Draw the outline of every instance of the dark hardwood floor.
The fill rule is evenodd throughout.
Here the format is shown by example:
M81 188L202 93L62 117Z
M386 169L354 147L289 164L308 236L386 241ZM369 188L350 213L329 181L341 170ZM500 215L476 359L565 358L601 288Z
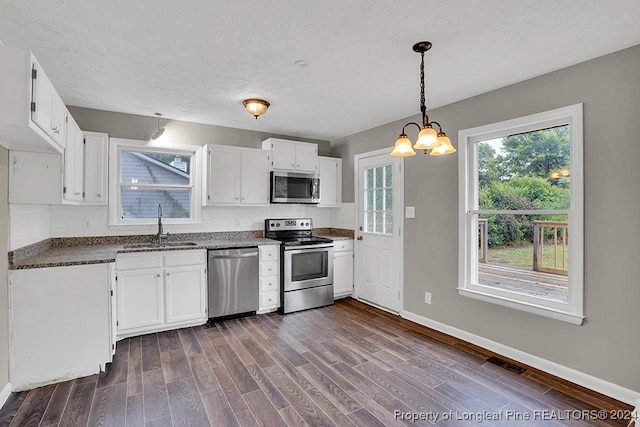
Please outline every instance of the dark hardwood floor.
M507 426L530 425L559 426L569 425L624 426L629 422L598 414L622 414L628 417L632 408L620 402L527 367L520 375L486 360L495 354L350 299L343 299L328 307L285 315L273 314L255 316L203 326L136 337L118 342L115 360L106 373L12 394L0 412L0 426L257 426L333 426L470 425ZM406 414L419 418L414 421L406 418Z

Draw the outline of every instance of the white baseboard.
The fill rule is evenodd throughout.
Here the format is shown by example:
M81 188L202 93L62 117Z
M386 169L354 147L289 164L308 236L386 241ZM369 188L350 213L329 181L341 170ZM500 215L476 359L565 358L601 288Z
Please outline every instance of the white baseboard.
M635 391L562 365L556 363L482 337L468 332L433 320L411 312L402 310L400 316L427 327L463 340L530 366L613 398L633 406L640 397L640 392Z
M0 409L1 409L7 400L10 395L12 391L12 388L11 383L7 383L0 391Z

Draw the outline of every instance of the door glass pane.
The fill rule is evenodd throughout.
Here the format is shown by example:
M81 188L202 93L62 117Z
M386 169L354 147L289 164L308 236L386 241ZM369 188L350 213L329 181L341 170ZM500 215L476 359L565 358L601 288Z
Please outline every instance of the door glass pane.
M393 234L393 223L392 219L393 201L393 164L364 169L365 185L363 207L364 205L364 231L369 233L384 234Z

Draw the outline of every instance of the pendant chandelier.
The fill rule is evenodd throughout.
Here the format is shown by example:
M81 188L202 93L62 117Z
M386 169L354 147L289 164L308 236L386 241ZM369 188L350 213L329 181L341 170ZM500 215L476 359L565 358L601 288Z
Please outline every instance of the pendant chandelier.
M422 126L412 122L405 124L396 142L393 150L390 154L394 156L402 157L415 156L415 150L422 150L426 155L428 150L431 150L430 155L437 156L451 154L457 151L454 147L439 123L435 121L430 121L426 111L425 98L424 69L424 54L432 47L432 43L426 41L422 41L415 44L413 47L414 52L421 54L420 75L420 86L421 90L420 107L422 118ZM419 131L416 143L413 147L411 141L405 133L405 128L410 125L415 125ZM438 132L433 128L434 124L438 128Z

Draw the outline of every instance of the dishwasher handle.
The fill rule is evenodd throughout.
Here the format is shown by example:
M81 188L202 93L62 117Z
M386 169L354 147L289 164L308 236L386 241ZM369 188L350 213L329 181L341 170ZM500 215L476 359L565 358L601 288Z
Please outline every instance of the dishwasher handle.
M210 255L211 260L212 259L232 259L243 258L256 257L258 256L258 252L251 252L253 253L232 254L219 255L217 254Z

